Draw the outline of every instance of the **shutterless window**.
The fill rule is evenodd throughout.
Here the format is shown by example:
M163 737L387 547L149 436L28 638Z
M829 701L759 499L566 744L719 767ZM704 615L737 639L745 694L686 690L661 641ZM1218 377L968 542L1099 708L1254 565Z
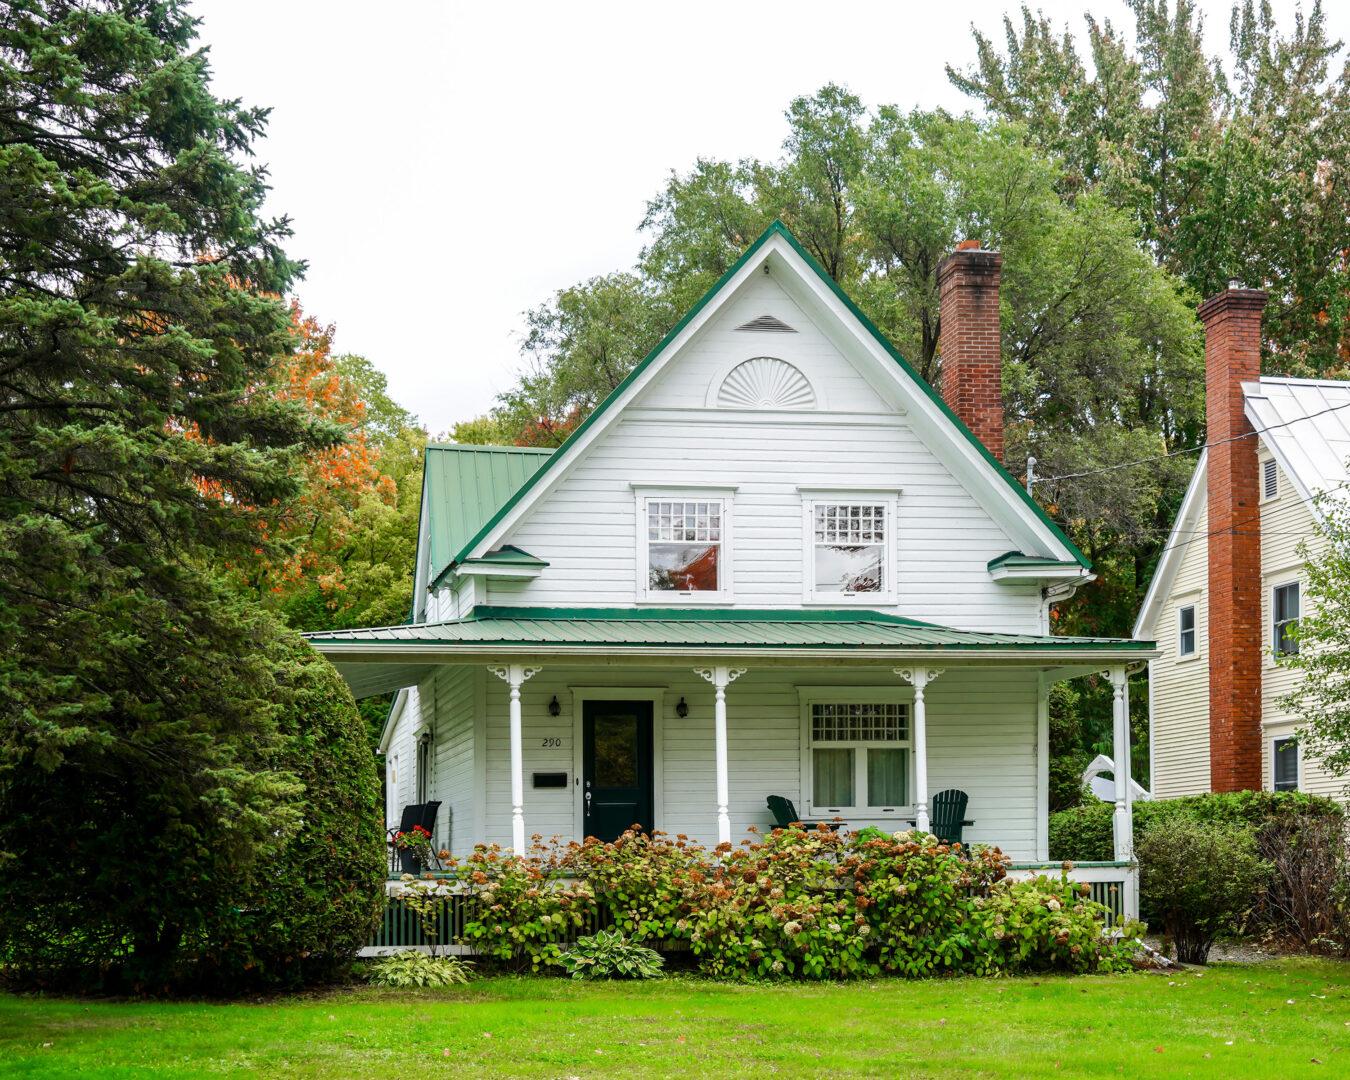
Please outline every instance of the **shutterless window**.
M1273 622L1273 652L1277 656L1298 654L1298 643L1296 639L1300 608L1299 584L1295 582L1274 587L1272 608Z
M720 501L650 500L647 504L648 549L648 589L656 591L694 592L719 590L721 580L723 507Z
M429 801L430 793L430 777L432 756L431 752L432 742L430 734L425 734L418 739L416 746L416 802L423 803Z
M815 504L813 516L814 570L814 591L819 592L852 593L883 592L885 587L885 544L887 529L886 506L874 504L822 504Z
M898 807L907 805L910 744L909 705L902 703L858 703L840 704L814 703L811 708L812 795L814 808Z
M1298 753L1298 744L1295 738L1274 739L1273 748L1273 785L1275 791L1297 791L1299 786Z
M1194 655L1197 647L1196 624L1196 608L1193 604L1179 608L1178 617L1178 624L1179 638L1178 649L1179 655L1184 657Z
M1265 499L1275 499L1278 494L1278 474L1276 461L1272 459L1265 462L1263 466L1263 491Z

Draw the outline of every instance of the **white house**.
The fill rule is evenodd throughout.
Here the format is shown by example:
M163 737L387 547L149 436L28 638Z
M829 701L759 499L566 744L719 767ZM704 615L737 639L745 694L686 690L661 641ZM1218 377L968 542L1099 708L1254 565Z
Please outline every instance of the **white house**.
M383 738L391 822L407 804L439 800L438 842L461 855L480 842L523 850L532 835L610 838L634 822L716 845L773 825L765 797L786 795L805 817L895 829L928 824L930 793L955 787L969 794L965 840L994 844L1024 863L1047 859L1047 690L1057 680L1109 670L1117 686L1116 760L1126 761L1126 671L1154 656L1150 642L1050 636L1048 606L1091 577L1084 558L998 463L1002 435L998 330L999 255L964 245L940 271L945 403L900 357L780 223L772 226L584 424L557 451L453 445L428 448L413 617L408 625L310 635L360 696L399 690ZM1117 795L1118 861L1130 851L1125 787Z
M1306 601L1305 545L1314 559L1326 543L1313 531L1319 492L1342 499L1350 476L1350 382L1262 377L1258 350L1264 292L1231 289L1205 302L1208 449L1200 458L1135 625L1134 635L1157 640L1159 654L1150 664L1151 790L1157 798L1236 789L1293 790L1343 797L1345 778L1328 774L1316 760L1301 753L1296 734L1300 719L1278 703L1296 684L1297 672L1279 663L1283 653L1298 649L1292 630Z

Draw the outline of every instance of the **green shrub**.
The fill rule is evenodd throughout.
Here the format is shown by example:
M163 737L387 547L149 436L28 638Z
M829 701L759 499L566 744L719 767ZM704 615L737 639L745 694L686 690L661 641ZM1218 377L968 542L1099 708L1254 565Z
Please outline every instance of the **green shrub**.
M1164 930L1175 946L1178 960L1188 963L1205 963L1214 937L1238 925L1269 886L1272 868L1258 857L1254 830L1242 823L1202 820L1184 815L1168 815L1154 821L1135 840L1135 851L1140 867L1141 891L1148 894Z
M1345 812L1340 804L1328 798L1295 792L1238 791L1212 793L1133 804L1134 833L1138 838L1154 821L1179 816L1195 820L1242 824L1256 828L1273 821L1289 821L1309 815L1343 825ZM1081 806L1049 815L1049 854L1053 860L1092 861L1109 861L1113 859L1113 803L1094 801Z
M334 978L369 940L384 902L385 846L380 826L380 790L369 740L350 692L334 668L299 640L293 647L293 664L279 681L282 710L278 726L284 739L275 765L291 771L304 785L294 804L303 825L288 839L263 875L251 882L230 907L208 925L198 966L216 989L257 985L292 987Z
M367 981L376 986L400 988L413 987L441 987L466 984L472 974L472 963L458 958L429 956L418 951L409 951L386 956L370 963Z
M1008 972L1053 969L1077 972L1124 970L1128 966L1132 949L1126 942L1135 937L1141 927L1137 922L1125 928L1122 939L1102 934L1106 908L1089 899L1090 886L1061 878L1043 876L1027 881L1010 882L974 902L988 949L980 970Z
M564 968L576 979L619 978L644 979L660 977L664 960L658 952L630 939L614 929L578 939L560 958Z

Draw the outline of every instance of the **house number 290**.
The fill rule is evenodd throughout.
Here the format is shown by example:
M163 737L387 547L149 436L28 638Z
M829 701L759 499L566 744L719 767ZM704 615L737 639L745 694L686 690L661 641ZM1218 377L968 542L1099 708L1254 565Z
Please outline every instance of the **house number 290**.
M552 737L542 739L542 747L546 749L559 748L561 747L562 741L560 737Z

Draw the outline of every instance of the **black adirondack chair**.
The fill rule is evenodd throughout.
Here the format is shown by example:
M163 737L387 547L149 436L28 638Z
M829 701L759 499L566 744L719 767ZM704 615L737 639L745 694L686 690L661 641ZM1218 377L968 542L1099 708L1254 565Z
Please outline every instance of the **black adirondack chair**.
M767 797L767 804L775 819L775 827L784 828L800 827L807 830L817 827L817 822L808 823L798 814L795 807L791 801L785 797L774 795ZM834 821L825 823L827 828L837 830L844 826L843 822Z
M962 842L963 828L975 824L973 820L965 819L969 798L966 793L958 789L948 789L934 795L931 800L930 815L930 832L940 840L947 843ZM907 822L911 825L917 824L913 818Z

